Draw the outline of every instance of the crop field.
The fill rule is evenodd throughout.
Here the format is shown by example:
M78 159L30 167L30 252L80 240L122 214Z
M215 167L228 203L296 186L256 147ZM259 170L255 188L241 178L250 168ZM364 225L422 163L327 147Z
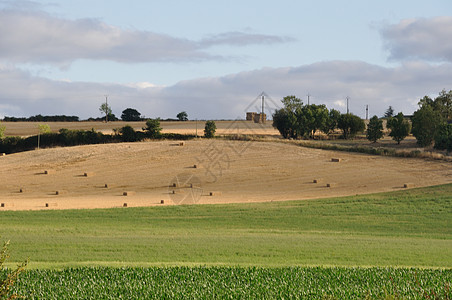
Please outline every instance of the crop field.
M452 270L442 270L377 268L349 268L295 267L273 268L251 267L154 267L150 268L81 268L58 270L32 270L23 275L13 290L18 294L33 299L116 299L120 298L129 299L251 299L380 299L393 297L399 299L450 299L452 295L450 284L452 280Z

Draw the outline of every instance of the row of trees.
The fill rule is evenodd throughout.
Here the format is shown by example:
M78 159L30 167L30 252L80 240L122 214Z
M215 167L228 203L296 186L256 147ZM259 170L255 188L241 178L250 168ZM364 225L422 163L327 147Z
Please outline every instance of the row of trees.
M390 130L389 134L398 144L411 133L417 139L417 143L423 147L434 145L436 149L452 151L452 91L447 92L443 89L435 99L426 96L419 101L419 109L414 112L410 122L401 112L394 116L394 111L391 106L385 113L387 120L386 129ZM322 132L328 136L337 129L341 130L343 138L347 139L352 138L359 132L363 132L366 128L364 121L359 117L349 113L343 114L334 109L328 110L325 105L303 105L302 100L294 96L287 96L282 99L284 107L276 111L273 115L273 127L279 131L284 138L314 138L316 132ZM369 140L375 142L384 136L383 121L376 116L370 119L367 127L366 136Z
M126 108L126 109L122 111L121 118L122 121L132 122L133 121L142 121L147 119L137 110L133 108ZM105 115L105 120L108 121L115 121L119 120L112 112L111 106L110 106L106 103L102 103L99 109L100 112ZM178 113L176 117L178 121L188 121L188 116L187 112L183 111L179 113Z
M338 111L334 109L328 110L325 105L303 105L302 100L294 96L287 96L282 99L283 106L285 107L275 111L273 115L273 127L277 129L284 138L291 138L295 139L302 138L314 138L316 132L320 131L327 135L329 135L337 129L340 129L344 138L348 139L353 137L359 132L365 130L365 124L363 120L357 116L350 113L342 114Z

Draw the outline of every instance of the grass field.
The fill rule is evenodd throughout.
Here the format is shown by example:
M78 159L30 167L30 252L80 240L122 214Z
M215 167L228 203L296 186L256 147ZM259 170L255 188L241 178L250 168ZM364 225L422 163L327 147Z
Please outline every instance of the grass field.
M452 268L452 185L440 186L388 193L328 199L246 204L177 206L83 210L25 211L6 211L0 213L0 237L11 240L11 261L17 262L30 258L30 268L52 268L93 265L112 266L192 265L291 266L301 265L344 266L397 266L447 268Z

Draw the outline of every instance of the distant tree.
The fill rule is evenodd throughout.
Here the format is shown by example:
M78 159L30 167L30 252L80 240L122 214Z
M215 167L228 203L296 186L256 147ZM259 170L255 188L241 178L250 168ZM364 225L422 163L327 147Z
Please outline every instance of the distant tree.
M435 143L434 148L440 150L447 150L448 152L452 152L452 124L448 124L444 121L439 127L437 134L436 134L434 139Z
M439 127L442 122L441 116L439 112L435 111L431 105L424 105L418 110L414 112L412 119L412 133L416 138L419 145L423 147L430 146L432 143Z
M448 92L445 91L447 90L442 90L439 94L439 95L434 101L432 105L435 111L439 112L443 120L448 121L452 120L452 90Z
M389 107L386 111L384 115L385 118L389 118L393 116L394 114L394 110L391 105L390 107L389 105Z
M188 114L184 111L181 112L176 115L178 116L176 116L179 121L188 121Z
M275 111L276 112L272 115L273 121L273 122L272 126L278 130L283 137L284 138L289 138L293 137L293 129L291 125L289 114L285 109L280 109Z
M395 117L391 117L387 120L387 124L386 127L392 131L389 134L392 138L394 140L399 144L404 139L408 136L411 130L411 124L404 118L403 113L399 112Z
M373 142L374 144L378 140L382 138L384 134L383 133L383 123L375 114L370 120L368 126L367 124L367 129L366 136L368 140Z
M112 113L112 110L110 106L106 103L102 103L100 107L99 106L99 111L103 114L105 114L106 122L108 122L109 118Z
M120 136L121 134L122 141L127 142L133 142L137 141L137 134L133 127L129 126L131 125L127 125L119 129Z
M343 131L343 136L345 139L349 139L354 137L358 132L362 132L365 128L365 124L363 120L357 116L350 113L346 113L348 114L341 114L341 115L338 120L338 128Z
M6 129L6 127L0 123L0 139L4 139L5 137L4 133Z
M205 137L208 138L213 138L215 135L216 130L216 126L215 121L207 121L205 125L204 134Z
M161 136L161 132L162 128L160 126L160 119L158 118L156 119L148 119L146 122L146 127L143 128L143 129L150 138L158 138Z
M47 124L39 124L38 126L39 134L42 134L51 133L51 129L49 125Z
M141 119L141 114L135 109L131 108L127 108L122 112L121 119L124 121L130 122L133 121L140 121Z
M300 136L304 135L306 128L302 127L300 123L304 120L302 120L301 111L303 107L303 103L302 100L294 96L286 96L280 101L284 104L284 108L275 111L273 115L273 127L277 129L284 138L292 138L296 139Z
M324 128L322 130L324 133L329 134L334 131L337 127L339 118L341 114L338 110L332 109L329 112L327 121Z

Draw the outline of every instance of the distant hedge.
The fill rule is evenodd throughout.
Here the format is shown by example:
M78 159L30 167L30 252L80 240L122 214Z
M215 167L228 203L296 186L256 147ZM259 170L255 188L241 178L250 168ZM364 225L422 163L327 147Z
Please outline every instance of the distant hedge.
M124 138L121 134L104 134L93 129L91 130L70 130L62 128L58 133L47 133L39 135L39 140L40 148L62 147L71 146L95 144L114 143L129 141L132 141ZM0 153L4 153L9 154L19 152L34 150L37 148L38 142L38 136L37 135L24 138L15 136L7 137L0 140ZM179 140L186 140L195 138L195 135L188 135L168 133L160 134L160 139ZM143 132L136 132L136 137L133 141L141 141L148 138Z

